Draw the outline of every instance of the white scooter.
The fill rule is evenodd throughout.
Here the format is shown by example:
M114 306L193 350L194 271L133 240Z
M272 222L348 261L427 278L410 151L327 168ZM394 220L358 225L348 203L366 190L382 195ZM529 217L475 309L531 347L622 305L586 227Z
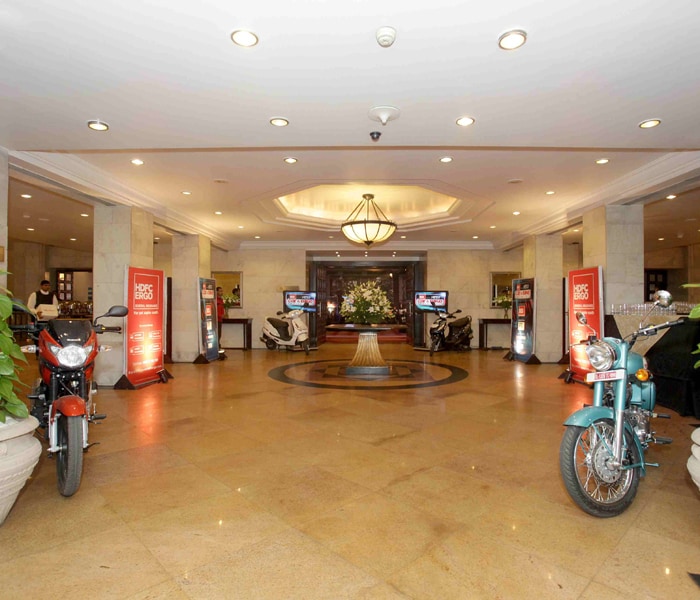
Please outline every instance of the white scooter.
M271 350L283 347L286 347L296 351L303 349L308 356L309 352L309 342L308 329L302 318L304 311L300 309L296 309L285 313L278 311L276 314L282 318L270 317L266 317L262 327L262 334L260 340L265 343L266 347Z

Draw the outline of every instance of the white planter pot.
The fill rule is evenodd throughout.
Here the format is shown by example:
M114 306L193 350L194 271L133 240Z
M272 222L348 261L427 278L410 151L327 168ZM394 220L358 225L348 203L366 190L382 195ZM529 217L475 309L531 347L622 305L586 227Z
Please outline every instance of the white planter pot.
M8 417L6 423L0 423L0 524L2 524L13 505L16 499L39 460L42 449L41 442L32 435L39 424L38 420L32 416L23 419L15 419Z
M696 428L691 436L693 443L691 447L691 455L687 462L687 468L694 482L700 490L700 428Z

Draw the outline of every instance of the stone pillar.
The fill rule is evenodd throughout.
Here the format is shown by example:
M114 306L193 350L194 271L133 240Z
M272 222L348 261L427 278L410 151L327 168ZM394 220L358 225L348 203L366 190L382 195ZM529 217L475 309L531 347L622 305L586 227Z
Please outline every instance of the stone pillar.
M9 155L5 148L0 147L0 246L2 254L0 258L0 271L7 271L8 237L8 207L9 185ZM4 274L0 274L0 286L7 287L7 276Z
M209 278L211 274L211 243L208 238L198 235L174 235L172 242L172 279L173 283L172 296L172 358L174 362L193 362L200 354L201 321L199 295L199 277Z
M644 284L644 240L643 205L615 206L600 207L583 215L583 268L602 266L603 270L605 314L610 314L611 304L632 303L641 303L645 301Z
M128 266L147 268L153 268L153 218L151 214L137 208L119 206L109 207L96 205L94 216L93 290L94 305L93 310L95 317L103 314L113 305L125 305L127 288L126 271ZM123 334L105 333L100 336L99 343L112 346L112 351L99 354L96 364L95 379L99 385L114 385L124 373L125 362ZM104 319L104 324L118 324L116 319Z
M535 278L535 355L541 362L556 363L562 358L563 321L562 286L563 243L561 235L541 235L525 239L523 253L523 278Z

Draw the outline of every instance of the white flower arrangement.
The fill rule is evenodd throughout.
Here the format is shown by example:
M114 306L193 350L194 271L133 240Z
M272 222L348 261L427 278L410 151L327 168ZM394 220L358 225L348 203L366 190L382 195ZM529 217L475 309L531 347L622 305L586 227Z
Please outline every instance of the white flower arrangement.
M387 322L394 318L394 311L386 294L378 285L375 280L362 283L353 282L350 286L340 308L340 314L349 322L360 324L375 324Z

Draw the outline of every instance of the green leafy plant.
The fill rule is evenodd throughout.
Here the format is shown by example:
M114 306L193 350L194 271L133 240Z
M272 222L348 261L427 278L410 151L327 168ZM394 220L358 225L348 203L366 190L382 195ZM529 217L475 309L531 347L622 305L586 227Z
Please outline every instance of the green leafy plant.
M692 308L689 314L690 319L700 319L700 303ZM689 284L685 284L681 287L691 288L695 288L700 287L700 284L696 283ZM698 344L698 348L691 353L693 354L700 354L700 344ZM700 368L700 359L694 364L694 368Z
M238 306L240 305L240 296L233 294L224 294L223 297L224 306L226 309Z
M494 302L496 306L504 310L504 317L508 317L508 311L512 306L512 298L510 295L504 294L498 296L494 298Z
M373 324L384 323L394 318L394 312L391 304L385 292L381 289L375 280L362 283L352 282L341 304L340 313L349 322L360 324Z
M24 385L19 378L20 367L16 361L27 363L26 358L22 352L20 347L15 341L7 320L12 315L14 303L9 292L4 288L0 288L0 422L5 423L7 416L25 419L28 415L28 410L26 405L17 395L15 391L15 384Z

